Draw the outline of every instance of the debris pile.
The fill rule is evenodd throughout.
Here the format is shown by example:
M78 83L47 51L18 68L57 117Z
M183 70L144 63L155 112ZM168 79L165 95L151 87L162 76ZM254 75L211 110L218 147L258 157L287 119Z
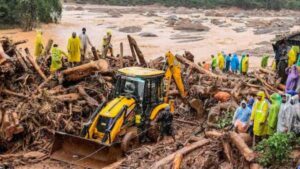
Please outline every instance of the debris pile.
M121 42L121 52L115 57L106 56L103 60L96 50L90 55L90 59L83 64L72 68L64 68L60 74L48 74L47 59L41 60L40 64L36 64L28 50L24 50L17 47L20 42L15 42L7 38L0 39L4 53L0 53L0 78L2 82L0 86L1 114L8 114L18 120L6 125L5 120L0 118L0 126L22 126L22 131L15 132L12 140L2 136L5 132L1 130L1 141L0 153L6 153L0 156L0 163L14 166L37 162L48 158L55 131L61 131L78 136L83 125L99 104L108 99L113 90L114 77L115 69L130 66L140 66L163 69L164 57L159 57L150 61L146 61L142 52L133 38L128 36L132 56L123 56L123 46ZM182 76L188 96L184 99L180 97L175 85L171 86L170 94L175 100L176 107L174 125L176 136L176 144L169 140L164 140L156 143L146 144L127 153L126 160L118 162L118 167L141 168L157 168L168 166L188 168L205 168L216 167L216 163L222 167L244 168L254 164L255 154L249 147L249 136L232 132L227 132L228 126L221 126L217 124L222 115L234 111L239 101L255 94L262 89L268 97L273 92L281 93L281 86L276 81L274 72L262 68L251 73L247 76L235 75L228 76L221 73L213 73L194 63L194 56L188 51L183 55L176 55L177 60L182 64ZM49 58L49 53L46 49L43 58Z

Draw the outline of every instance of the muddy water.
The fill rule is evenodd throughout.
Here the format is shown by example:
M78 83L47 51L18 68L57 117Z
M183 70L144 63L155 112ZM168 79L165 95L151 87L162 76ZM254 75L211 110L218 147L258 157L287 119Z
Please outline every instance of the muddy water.
M94 5L81 5L69 4L64 6L63 16L59 24L42 25L41 28L44 33L44 43L51 37L62 49L66 50L67 41L72 32L80 33L82 27L86 27L91 40L94 46L100 50L101 39L109 28L113 33L112 43L117 53L118 53L120 41L124 43L125 54L131 55L127 40L126 33L118 32L119 28L127 26L138 26L142 27L142 32L150 32L158 35L158 37L140 37L137 32L130 34L135 37L146 58L150 59L158 56L162 56L166 51L170 50L176 53L181 53L185 50L189 50L194 54L197 61L209 60L211 54L215 54L219 51L224 51L228 53L246 49L252 49L258 47L257 43L264 41L269 41L275 37L271 34L254 35L252 28L246 28L246 32L238 33L232 29L240 26L245 27L244 23L233 22L230 18L224 17L216 17L220 20L224 20L232 26L224 27L220 27L210 23L210 19L215 17L206 17L201 9L188 14L176 14L176 16L184 18L196 18L211 29L207 32L195 32L179 31L167 26L165 18L174 14L169 8L159 7L156 9L152 6L150 10L156 10L159 16L150 17L140 14L147 11L149 7L117 7ZM35 31L27 32L23 32L19 29L14 29L10 30L0 30L0 36L7 36L11 37L15 40L20 40L27 39L28 43L20 47L28 46L33 51ZM114 18L105 13L110 10L121 10L126 12L122 17ZM260 60L254 56L250 63L252 67ZM240 19L248 20L256 18L251 16ZM263 17L267 20L274 17ZM187 37L186 39L180 39L180 37Z

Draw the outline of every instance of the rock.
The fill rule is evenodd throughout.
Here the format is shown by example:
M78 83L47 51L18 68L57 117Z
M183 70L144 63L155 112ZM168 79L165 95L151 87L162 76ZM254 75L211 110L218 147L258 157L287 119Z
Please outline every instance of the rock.
M150 32L143 32L139 34L139 36L144 37L159 37L155 34Z
M169 21L170 20L177 21L179 18L175 15L171 15L169 16L165 19Z
M209 31L210 29L209 27L202 25L204 24L192 22L190 19L186 18L187 19L182 19L175 23L174 29L176 30L180 30L197 31Z
M146 13L145 16L151 17L155 17L159 15L157 14L153 11L150 11Z
M110 10L109 12L108 10L108 15L109 15L114 18L118 18L123 16L119 11L115 10Z
M79 6L77 7L73 10L82 11L85 9L83 7Z
M205 16L209 16L218 17L223 17L227 16L223 13L220 13L213 10L208 10L210 11L205 12Z
M236 27L238 28L234 28L233 30L238 33L245 32L246 31L245 27Z
M221 25L226 23L226 21L222 20L224 21L217 19L212 19L211 22L212 24L217 25Z
M119 29L120 32L129 33L136 33L142 31L142 28L139 26L127 26L129 27L124 27Z

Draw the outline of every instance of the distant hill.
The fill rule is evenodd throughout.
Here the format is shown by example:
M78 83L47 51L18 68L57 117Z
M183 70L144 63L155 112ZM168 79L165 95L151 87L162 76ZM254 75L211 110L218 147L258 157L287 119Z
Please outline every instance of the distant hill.
M277 10L282 9L290 9L299 10L300 8L300 0L70 0L72 1L76 1L79 3L85 3L85 2L101 4L116 5L149 5L157 3L160 4L168 6L174 6L197 7L208 8L221 7L233 7L231 6L247 9L260 8L269 9L273 9ZM67 1L71 1L69 0L64 0Z

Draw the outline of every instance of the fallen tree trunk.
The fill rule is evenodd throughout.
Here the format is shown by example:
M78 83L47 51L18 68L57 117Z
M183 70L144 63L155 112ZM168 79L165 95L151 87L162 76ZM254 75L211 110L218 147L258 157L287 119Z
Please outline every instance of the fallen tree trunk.
M40 68L31 55L28 48L25 48L25 51L27 55L27 59L30 61L34 68L38 73L44 80L47 80L47 78L45 74L44 73Z
M22 94L11 91L7 89L3 89L2 91L0 88L0 94L1 92L7 95L10 95L23 98L29 98L29 96Z
M141 65L143 66L147 66L147 63L145 59L143 54L137 44L137 43L134 38L132 38L129 34L128 37L129 45L132 46L135 51Z
M45 56L49 55L50 54L50 50L51 50L53 44L53 40L51 39L49 39L46 46L42 55Z
M255 158L255 153L250 149L242 138L243 137L241 137L235 132L229 132L229 135L232 142L239 150L242 155L243 155L246 160L250 162L254 160Z
M183 64L187 65L191 68L196 70L200 73L208 75L214 77L218 77L217 75L201 67L193 62L192 62L189 60L180 55L175 55L175 56L179 62L183 63Z
M98 102L87 94L85 90L82 86L78 86L78 90L80 94L87 102L89 106L93 107L93 106L97 107L99 104Z
M183 156L193 151L194 150L199 148L210 143L210 140L206 139L202 139L204 140L201 140L192 144L181 149L171 154L164 158L153 164L151 168L153 169L157 169L162 166L168 164L174 159L176 154L182 154Z
M53 96L50 98L56 99L63 102L66 101L66 102L70 102L78 100L80 98L79 94L75 93L69 93L71 94L66 94L57 96Z
M75 67L67 69L61 72L64 77L64 80L69 81L75 81L83 79L83 78L88 76L95 72L106 73L109 71L109 65L107 61L102 59L100 59L96 61L92 61L89 63L85 64Z

